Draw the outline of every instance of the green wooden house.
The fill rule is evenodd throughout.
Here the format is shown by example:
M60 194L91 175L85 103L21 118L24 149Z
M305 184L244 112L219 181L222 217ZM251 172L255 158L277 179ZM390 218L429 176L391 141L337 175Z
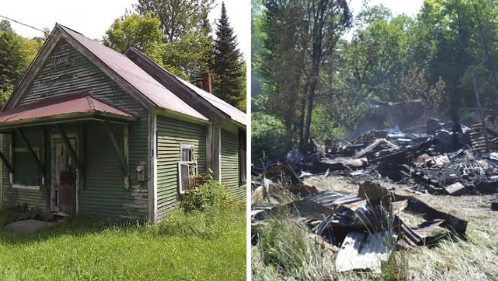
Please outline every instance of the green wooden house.
M155 222L160 220L179 203L179 195L187 189L189 177L194 174L210 173L233 193L244 200L246 192L246 114L200 88L174 76L135 49L130 49L123 55L64 26L57 24L32 63L17 85L13 93L0 114L1 159L3 163L2 178L2 208L23 204L62 215L82 214L142 219ZM209 75L200 83L206 90L210 88Z

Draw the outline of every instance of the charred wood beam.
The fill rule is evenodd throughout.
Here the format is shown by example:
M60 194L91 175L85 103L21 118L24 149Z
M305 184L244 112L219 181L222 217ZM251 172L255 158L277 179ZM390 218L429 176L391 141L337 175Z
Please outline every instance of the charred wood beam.
M128 170L127 159L126 159L124 154L122 154L119 148L116 140L114 136L114 135L106 122L101 122L101 123L109 138L112 144L115 153L117 157L122 170L124 175L128 177Z
M79 160L76 153L74 149L70 143L66 133L65 132L60 124L56 124L56 128L58 132L62 138L65 146L67 150L69 153L69 155L74 162L76 166L80 173L84 174L84 168L83 166Z
M384 161L388 160L391 161L396 161L396 160L400 161L406 159L406 156L410 155L415 157L423 153L434 144L438 144L436 139L431 139L427 141L409 148L399 151L383 156L373 159L369 160L370 163L375 163Z
M403 239L407 241L411 247L418 245L422 242L422 238L410 227L403 222L398 216L395 216L394 219L393 224L396 228L398 232L403 234Z
M39 157L34 150L28 139L24 133L21 128L15 128L16 132L20 135L23 141L26 145L28 149L32 155L35 160L40 171L44 174L45 172L45 167L41 161Z

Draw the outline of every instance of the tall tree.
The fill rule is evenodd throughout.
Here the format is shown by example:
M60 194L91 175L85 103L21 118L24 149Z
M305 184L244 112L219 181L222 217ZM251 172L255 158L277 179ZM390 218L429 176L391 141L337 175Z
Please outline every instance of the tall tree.
M344 32L351 26L352 16L347 3L345 0L317 0L311 2L307 9L309 12L307 20L309 21L310 46L309 47L311 68L305 86L305 98L303 104L304 114L302 120L302 130L300 140L300 152L306 152L310 131L314 103L314 99L318 84L320 67L324 59L334 52L335 45Z
M238 47L237 39L229 22L224 2L222 2L221 12L221 16L217 23L216 36L214 44L214 58L212 68L214 78L213 89L214 94L232 105L240 108L244 108L246 98L245 83L245 75L241 53Z
M212 52L211 47L212 39L208 36L201 34L194 34L189 32L183 35L181 40L165 43L165 36L160 27L160 22L158 18L153 16L149 13L142 15L134 13L129 13L115 20L112 26L107 30L103 40L104 45L108 46L120 52L124 52L127 48L132 46L143 52L157 63L176 75L188 80L194 81L199 74L208 70L211 54Z
M277 0L264 0L265 11L261 25L263 44L263 49L257 59L259 61L256 69L262 78L261 83L262 94L257 98L258 104L261 108L279 118L285 127L286 142L281 144L287 152L292 148L298 134L302 113L303 91L302 87L305 73L307 71L308 31L307 14L305 7L307 0L289 2Z
M214 0L139 0L137 5L135 3L134 7L139 14L143 15L150 13L159 19L161 28L165 34L165 43L180 41L184 34L193 33L201 33L207 36L211 31L208 15L213 8L214 4Z
M212 56L212 46L213 40L211 36L211 26L208 17L209 12L214 8L214 0L140 0L134 6L136 12L143 16L149 14L159 19L159 25L164 34L164 41L163 64L166 68L179 70L174 74L181 74L181 76L193 82L202 73L208 71Z
M164 45L163 63L166 68L171 67L181 71L186 80L190 80L192 83L201 74L208 71L209 69L212 58L212 38L201 34L188 33L183 35L182 40L175 42L171 42Z
M439 77L442 77L446 84L448 95L451 118L454 122L458 122L458 112L462 102L465 92L461 86L461 80L464 76L469 65L473 63L472 55L468 52L474 41L474 36L479 34L475 28L476 22L473 12L473 8L470 1L454 0L432 0L425 2L421 12L419 15L419 19L424 25L428 29L427 36L423 42L432 42L435 46L435 50L430 62L428 74L431 83L435 83Z
M262 86L263 96L268 96L266 109L283 121L285 126L288 143L282 145L290 149L295 141L299 139L300 151L306 150L309 137L314 104L314 100L319 78L319 71L321 66L334 51L335 43L351 24L351 15L346 1L318 0L300 0L294 1L272 0L264 0L265 11L264 22L261 29L265 34L263 41L265 51L262 52L259 73L264 79Z
M8 21L2 20L0 23L0 106L2 106L12 92L16 82L20 79L22 75L33 59L43 43L44 42L33 39L27 39L15 33L12 29Z
M107 30L103 40L104 45L112 48L117 51L122 53L131 46L136 48L151 58L160 65L163 65L162 56L164 52L164 35L159 26L160 24L159 20L149 14L142 16L134 14L123 15L121 18L115 20L111 27Z
M253 113L261 110L256 100L262 93L261 88L261 83L259 74L260 62L261 53L263 49L263 42L265 34L262 31L263 17L263 13L262 4L261 0L251 0L251 112Z

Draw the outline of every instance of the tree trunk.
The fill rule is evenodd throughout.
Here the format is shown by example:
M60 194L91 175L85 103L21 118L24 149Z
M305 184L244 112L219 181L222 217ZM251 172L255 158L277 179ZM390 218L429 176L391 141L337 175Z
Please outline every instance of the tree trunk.
M309 90L307 96L307 102L305 116L306 119L303 130L303 137L300 143L300 152L306 155L308 146L308 142L312 117L313 104L315 92L318 80L320 64L322 57L322 43L324 34L323 33L324 16L326 7L329 2L328 0L321 0L318 4L317 10L315 15L313 30L312 59L312 67L310 75L310 79L308 79L308 85Z
M303 93L302 101L301 106L301 114L299 124L299 151L303 153L306 152L301 149L301 147L304 141L304 130L305 126L304 126L306 118L306 113L307 95L309 83L307 81L305 85L305 86L302 93Z

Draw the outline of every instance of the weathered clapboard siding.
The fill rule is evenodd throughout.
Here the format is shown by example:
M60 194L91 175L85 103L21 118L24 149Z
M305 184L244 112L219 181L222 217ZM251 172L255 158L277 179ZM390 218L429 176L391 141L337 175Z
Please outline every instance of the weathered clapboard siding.
M79 191L79 212L85 214L119 216L139 218L146 218L148 210L147 187L145 183L141 187L136 180L136 173L129 169L130 181L130 190L126 190L124 176L117 157L112 147L111 142L103 128L98 122L90 122L86 124L86 139L85 152L87 166L86 169L86 183L85 188ZM109 124L110 127L121 151L124 151L124 137L123 135L124 125L118 124Z
M10 174L6 166L3 165L2 178L2 207L12 207L17 205L28 204L29 207L37 208L43 211L48 211L48 203L49 191L47 182L45 182L45 186L41 185L40 186L39 190L33 190L18 188L14 188L10 182ZM29 139L32 146L42 147L44 144L43 131L39 130L26 130L25 133ZM10 146L13 140L12 135L3 135L4 141L2 151L10 162L13 165ZM14 138L16 147L25 146L18 136ZM41 160L46 162L45 157Z
M123 89L102 72L89 60L70 45L62 40L54 49L48 58L45 64L38 73L28 91L20 99L18 105L39 101L44 98L65 95L75 93L89 92L95 97L107 102L115 107L130 111L136 113L142 117L146 117L146 109L134 98L130 95L125 93ZM54 67L54 59L62 56L68 56L72 63L68 66Z
M157 163L157 197L158 219L162 218L169 210L178 205L178 167L177 165L180 160L180 150L181 144L193 145L196 160L198 164L198 173L206 173L206 126L194 124L161 116L157 117L157 148L158 152Z
M222 129L221 134L221 183L226 187L228 191L240 198L245 198L245 188L240 187L239 171L238 144L238 134Z
M20 99L17 106L37 101L47 97L59 96L74 93L89 92L94 96L114 106L136 114L139 120L129 124L129 157L130 191L125 191L123 178L117 160L113 162L111 168L108 161L116 159L111 146L107 146L110 142L98 123L94 122L84 126L87 128L86 137L88 147L87 171L86 176L90 179L86 184L87 190L80 192L79 207L80 213L106 215L110 213L131 216L147 217L147 207L143 206L143 198L147 198L147 188L139 188L135 170L139 161L145 161L150 166L148 154L149 126L149 119L148 110L139 102L112 80L69 44L61 41L52 52L44 65L38 73L28 90ZM54 67L54 58L68 55L71 61L70 66L60 67ZM13 202L17 194L6 192L4 201ZM8 171L5 178L7 168L3 167L4 174L3 183L8 182ZM122 130L119 135L115 132L116 139L122 144ZM46 198L37 198L38 202L42 202ZM102 146L101 152L94 147ZM120 180L116 181L119 172ZM10 145L6 141L4 145ZM108 157L100 157L104 154Z

